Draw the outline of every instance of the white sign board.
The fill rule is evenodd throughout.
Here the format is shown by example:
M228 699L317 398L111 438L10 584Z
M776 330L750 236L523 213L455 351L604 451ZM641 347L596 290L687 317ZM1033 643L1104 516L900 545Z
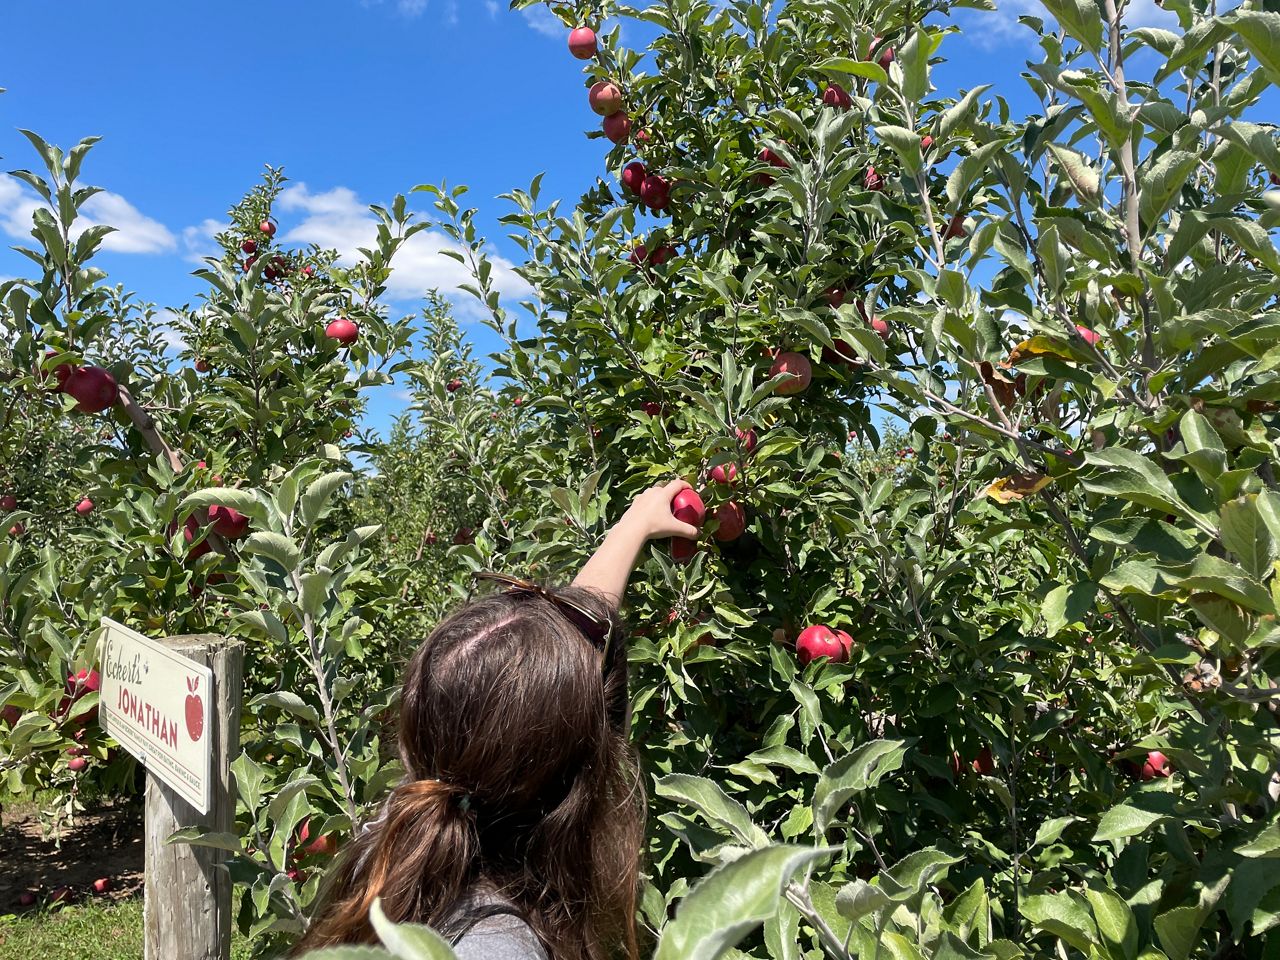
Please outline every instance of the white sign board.
M211 802L212 752L210 729L210 706L212 702L212 671L181 656L167 647L105 617L99 643L101 684L99 721L107 733L147 767L149 771L204 814L208 814Z

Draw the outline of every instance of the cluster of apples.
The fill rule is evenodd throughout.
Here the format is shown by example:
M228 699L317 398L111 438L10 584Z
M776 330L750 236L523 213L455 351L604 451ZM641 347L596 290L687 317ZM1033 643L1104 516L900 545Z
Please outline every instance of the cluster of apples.
M613 144L630 142L647 143L650 135L642 129L633 132L633 122L625 108L624 94L617 84L608 80L600 80L592 85L588 94L589 105L594 112L603 118L602 128L605 135ZM628 165L622 177L623 189L640 199L641 203L655 213L666 212L670 206L671 183L664 177L650 172L642 161L637 160ZM569 48L571 55L580 60L591 60L599 54L598 36L593 28L581 25L569 34ZM659 251L645 252L639 247L638 261L652 263Z

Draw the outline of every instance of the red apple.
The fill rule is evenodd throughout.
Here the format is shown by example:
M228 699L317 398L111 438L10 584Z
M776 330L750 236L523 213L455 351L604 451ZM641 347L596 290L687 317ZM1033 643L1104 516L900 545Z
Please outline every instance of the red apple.
M11 727L15 726L21 718L22 714L21 710L17 707L13 705L6 705L0 712L0 720L6 723Z
M762 162L778 168L789 168L789 164L783 157L766 147L759 153L759 160Z
M648 262L654 266L661 266L675 256L677 251L670 245L664 244L657 247L650 252L648 256Z
M595 31L588 27L583 26L575 29L569 34L568 46L572 56L580 60L588 60L596 56L598 49L597 37Z
M18 502L15 496L11 494L6 494L0 497L0 510L9 511L17 510Z
M948 223L944 232L944 239L948 239L962 238L967 236L967 228L964 221L964 214L956 213Z
M351 345L358 339L359 331L357 324L346 318L337 318L329 323L325 329L326 337L337 341L343 345Z
M637 143L642 144L650 142L650 135L643 129L637 131L633 139Z
M845 652L845 663L851 658L854 641L851 635L845 631L841 630L835 630L834 632Z
M624 168L621 178L624 188L632 194L640 195L642 185L647 175L647 166L642 162L637 160L630 163Z
M933 138L929 135L923 135L920 145L922 153L926 152L933 146Z
M602 116L609 116L621 110L623 106L623 99L621 90L614 84L608 81L599 81L592 86L589 91L589 105L594 112Z
M770 378L775 377L781 374L786 374L790 376L776 386L776 392L781 395L792 395L800 393L807 389L812 379L812 367L808 358L801 354L793 352L785 352L778 355L770 370Z
M883 191L884 187L884 178L875 170L874 166L868 166L864 176L864 182L867 189L878 192Z
M1076 325L1075 329L1082 339L1091 346L1098 344L1102 340L1101 335L1089 328L1080 325Z
M99 894L104 894L112 891L112 882L110 878L103 878L95 879L92 885L95 892Z
M846 90L838 83L830 82L823 94L822 101L825 105L847 110L853 106L852 98Z
M35 905L37 901L37 897L35 893L31 891L25 891L19 895L18 902L21 907L28 908Z
M199 358L196 362L194 366L197 372L205 373L210 372L211 366L207 360L203 358Z
M1172 772L1172 765L1166 756L1161 751L1150 751L1147 756L1141 769L1141 778L1145 781L1161 778L1168 778Z
M757 443L757 436L754 430L750 429L744 431L740 428L735 428L735 434L737 439L747 454L751 454L756 449Z
M845 302L846 292L842 287L837 286L833 286L824 291L824 295L829 305L833 308L838 308Z
M428 545L435 545L438 541L437 534L431 531L428 531L424 539L425 543Z
M666 179L658 175L651 174L646 177L641 185L640 196L643 203L655 211L661 212L668 209L670 201L670 184Z
M187 518L184 525L184 538L187 544L191 545L200 534L201 526L193 514ZM211 552L212 548L207 539L189 547L188 557L193 560L197 559ZM172 529L176 531L176 526Z
M18 523L11 526L8 531L9 536L15 538L20 538L25 533L26 529L23 523Z
M474 543L474 529L469 527L460 527L452 540L455 545L464 545Z
M717 508L713 515L719 524L714 534L717 541L728 542L738 539L745 530L746 521L744 509L737 503L728 501Z
M993 775L995 768L995 761L991 750L988 745L984 745L977 758L971 762L971 766L974 771L983 775L988 776Z
M264 219L259 226L260 231L268 237L274 236L276 229L276 225L272 222L270 220Z
M643 266L648 258L648 252L646 246L642 243L637 243L633 248L628 256L628 262L635 266Z
M661 405L655 401L648 401L643 404L642 407L643 412L652 417L656 417L661 415L662 409Z
M835 662L846 662L847 652L840 637L825 625L812 625L803 630L799 635L796 642L797 657L802 667L807 665L815 659L825 656Z
M710 480L716 483L723 484L732 484L736 479L738 472L738 468L735 463L729 462L729 463L717 465L710 472Z
M117 382L110 372L98 366L76 368L68 378L64 386L64 391L78 401L76 409L81 412L89 414L98 413L108 409L116 403L119 393Z
M686 563L690 561L696 553L698 548L696 541L680 537L673 537L671 541L671 553L672 559L679 563Z
M449 381L446 385L446 390L451 393L457 392L463 385L461 379L455 378Z
M302 270L303 275L309 277L313 276L315 271L314 265L308 264Z
M883 339L887 341L890 336L890 329L888 323L879 317L873 316L870 321L870 325L875 333Z
M519 408L525 403L526 399L523 395L514 397L512 402L514 407Z
M691 489L685 489L676 495L672 502L672 514L680 521L696 527L701 527L705 520L706 512L704 503L698 493Z
M80 757L76 757L68 761L68 769L73 772L77 773L82 771L87 767L88 763L87 759Z
M70 887L62 886L52 890L48 898L50 903L57 903L68 902L73 899L73 891Z
M250 522L248 518L232 508L216 504L209 508L208 513L209 519L216 533L225 539L232 540L240 539L246 535Z
M243 272L248 273L256 262L257 257L250 257L243 262L242 266Z
M867 60L876 59L881 68L887 71L895 58L895 53L894 49L891 45L887 45L880 49L884 39L880 36L876 36L871 40ZM875 53L880 50L878 57Z
M86 516L94 511L95 505L91 498L85 497L74 508L76 513L81 516Z
M616 144L623 144L629 137L632 125L629 116L622 110L605 118L603 125L603 130L607 139Z
M837 337L834 341L834 349L824 347L822 353L822 363L830 365L840 364L853 365L856 355L854 349L844 340Z
M1271 173L1269 178L1270 182L1274 186L1280 186L1280 174L1275 173Z
M255 239L246 239L241 245L240 250L247 255L254 255L257 251L258 245Z

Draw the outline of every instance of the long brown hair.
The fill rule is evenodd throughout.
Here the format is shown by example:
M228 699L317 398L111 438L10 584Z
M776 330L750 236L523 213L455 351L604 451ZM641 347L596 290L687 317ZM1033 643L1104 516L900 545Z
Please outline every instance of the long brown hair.
M624 629L611 603L593 591L566 587L556 592L608 619L611 627L605 658L546 598L512 591L482 598L457 609L433 631L408 664L400 706L399 752L406 771L405 781L393 791L380 816L360 831L332 867L311 925L293 954L333 944L376 942L368 912L376 896L392 921L430 924L447 936L472 892L488 888L513 905L555 960L601 960L613 956L638 957L635 917L646 804L635 754L626 737L629 714Z

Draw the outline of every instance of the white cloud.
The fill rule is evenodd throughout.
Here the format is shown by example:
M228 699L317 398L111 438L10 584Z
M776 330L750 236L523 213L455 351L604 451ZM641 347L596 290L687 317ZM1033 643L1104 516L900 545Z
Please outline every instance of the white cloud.
M526 8L522 13L529 26L536 31L550 37L557 38L565 34L565 26L546 9L542 7Z
M495 0L484 0L485 8L490 18L496 18L499 11L499 3Z
M183 228L182 239L187 261L202 263L206 257L221 258L223 251L214 241L214 236L228 228L224 222L207 217L200 224Z
M146 216L119 194L103 191L88 199L82 207L72 231L73 240L91 225L106 224L116 227L116 231L105 238L101 248L106 251L131 254L146 254L168 252L176 247L176 238L163 224ZM10 237L24 239L30 236L32 214L44 203L38 197L13 179L0 179L0 228Z
M162 308L153 313L153 320L160 332L162 341L169 350L176 353L183 351L187 345L173 325L178 314L167 308Z
M279 210L302 215L301 222L283 234L282 239L301 244L313 243L322 248L336 250L343 264L349 266L359 261L358 247L373 247L376 241L376 220L354 192L345 186L314 194L304 183L298 182L286 187L278 201ZM418 300L428 289L438 289L466 311L477 303L472 297L457 290L458 284L473 281L467 267L440 253L446 249L461 249L440 231L429 229L415 234L398 252L393 262L393 272L388 284L387 296L394 301ZM491 276L494 286L504 298L527 298L532 290L515 272L513 263L488 251L494 269Z
M973 39L977 45L988 49L1011 42L1034 42L1035 37L1032 31L1018 22L1018 17L1025 15L1037 16L1052 24L1052 18L1039 0L996 0L997 10L971 13L968 18L982 29L966 31L966 35ZM1178 23L1176 15L1162 9L1152 0L1130 0L1124 14L1124 24L1130 29L1149 26L1155 26L1176 30Z

